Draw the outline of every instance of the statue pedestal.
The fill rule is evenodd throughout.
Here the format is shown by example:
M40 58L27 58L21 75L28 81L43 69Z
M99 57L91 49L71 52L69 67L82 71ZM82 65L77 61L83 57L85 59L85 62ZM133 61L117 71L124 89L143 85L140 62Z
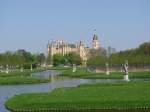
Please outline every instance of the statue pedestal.
M76 68L73 68L72 72L76 72Z
M8 74L10 72L7 70L4 72Z
M73 67L72 72L76 72L76 67L73 63Z
M9 69L8 64L6 67L6 71L4 71L8 74L9 73Z
M106 71L106 75L109 75L111 73L108 71Z
M124 80L126 81L130 81L128 75L124 75Z

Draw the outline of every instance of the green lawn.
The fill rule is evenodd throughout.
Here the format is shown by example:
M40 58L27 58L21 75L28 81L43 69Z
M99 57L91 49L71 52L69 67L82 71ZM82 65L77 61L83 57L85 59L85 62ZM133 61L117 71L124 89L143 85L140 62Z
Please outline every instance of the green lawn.
M19 71L21 70L12 71L14 72L9 72L8 74L4 72L0 72L0 77L14 77L19 76L17 77L24 76L30 76L31 73L43 71L45 69L34 69L31 71L30 69L26 69L22 72Z
M41 69L36 69L32 71L28 70L24 70L23 72L17 71L7 73L9 74L4 73L0 73L0 85L6 85L21 84L26 84L39 83L48 82L48 79L43 78L31 77L31 73L40 71L44 71Z
M8 74L4 72L2 73L0 73L0 77L15 77L26 76L30 76L30 73L32 72L26 71L22 72L18 71L13 71L15 72L9 72Z
M85 69L83 68L77 68L77 71L73 73L72 70L73 69L68 69L63 72L62 76L73 77L79 78L94 79L122 79L123 77L123 73L121 72L111 72L110 75L106 75L105 73L91 73ZM140 72L129 72L129 78L150 78L150 71L142 71Z
M55 66L47 68L50 70L67 70L71 68L72 67L68 67L58 66Z
M7 77L3 78L5 77L0 77L0 85L13 85L24 84L28 84L41 83L48 82L49 80L48 79L33 77L9 77L5 78Z
M148 81L138 82L134 82L130 81L132 82L124 82L108 84L94 84L82 85L78 87L70 88L64 88L56 89L50 93L37 93L27 94L17 95L6 102L6 106L10 109L33 109L42 108L42 109L46 108L53 109L57 108L61 109L68 108L80 108L82 107L83 109L90 108L100 108L98 109L107 108L112 108L119 109L117 108L123 109L127 108L132 109L139 107L149 107L150 109L150 82Z

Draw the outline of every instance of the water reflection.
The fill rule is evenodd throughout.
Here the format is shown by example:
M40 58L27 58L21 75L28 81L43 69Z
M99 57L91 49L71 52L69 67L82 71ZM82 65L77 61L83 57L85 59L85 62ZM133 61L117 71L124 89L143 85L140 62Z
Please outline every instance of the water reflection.
M54 70L48 70L44 71L36 73L32 73L32 76L40 77L49 78L49 75L58 75L62 73L62 71Z
M51 83L56 82L58 79L58 75L49 75L49 79Z

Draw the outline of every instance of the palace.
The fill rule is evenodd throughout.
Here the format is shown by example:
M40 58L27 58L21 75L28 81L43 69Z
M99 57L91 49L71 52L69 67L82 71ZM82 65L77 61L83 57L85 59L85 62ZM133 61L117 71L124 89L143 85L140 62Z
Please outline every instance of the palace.
M80 55L81 59L83 60L83 64L86 64L86 62L88 58L88 54L91 49L95 49L95 50L99 49L99 44L98 37L95 33L92 40L92 48L87 48L89 47L85 46L85 44L81 41L75 44L72 44L62 41L63 40L59 41L52 41L48 43L47 48L48 55L52 56L51 57L55 54L62 54L64 55L71 52L74 52Z

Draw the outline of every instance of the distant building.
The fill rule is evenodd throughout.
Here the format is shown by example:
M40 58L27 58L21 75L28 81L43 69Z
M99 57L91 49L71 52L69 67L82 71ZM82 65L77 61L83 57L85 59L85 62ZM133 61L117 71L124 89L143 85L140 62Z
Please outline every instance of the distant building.
M99 46L98 36L95 34L94 34L92 42L92 48L87 48L89 47L85 46L85 44L81 41L75 44L71 44L64 41L63 40L59 41L52 41L48 43L47 48L48 55L52 56L51 57L55 54L60 54L64 55L71 52L74 52L80 55L81 59L83 60L83 64L86 64L86 62L88 58L88 54L91 49L97 49L101 48Z
M116 49L111 47L110 45L107 49L107 55L108 57L112 55L110 54L116 53Z

